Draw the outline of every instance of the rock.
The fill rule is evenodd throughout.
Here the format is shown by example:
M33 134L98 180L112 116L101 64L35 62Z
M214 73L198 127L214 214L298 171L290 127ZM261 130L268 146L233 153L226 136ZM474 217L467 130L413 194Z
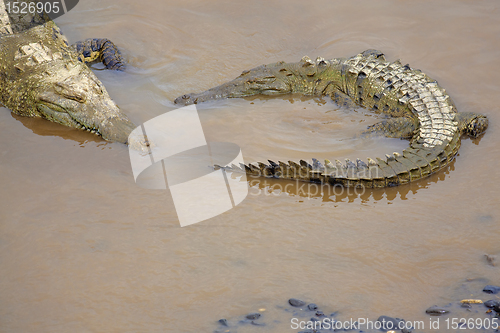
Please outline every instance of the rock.
M298 299L292 298L290 299L289 300L289 304L295 307L302 307L306 305L307 304L303 301Z
M500 301L494 300L489 300L485 302L484 301L484 305L489 308L495 308L493 307L498 306L500 305Z
M218 321L221 325L225 326L228 326L227 320L225 319L221 319Z
M479 299L464 299L460 301L462 304L483 304L483 301Z
M449 310L436 306L431 306L433 307L429 307L426 311L426 313L431 315L438 316L449 313Z
M485 292L489 294L496 294L500 292L500 287L498 286L488 285L483 288L483 292Z
M318 318L319 317L325 316L323 312L324 311L317 310L315 314Z
M497 260L497 256L495 255L485 254L486 261L487 261L489 265L494 266L496 266Z
M401 321L406 322L403 320L398 318L394 318L387 316L381 316L376 320L382 323L382 325L381 329L385 331L394 330L398 330L399 326L399 324Z
M312 303L308 305L308 309L312 311L317 310L318 308L318 306L316 304Z
M259 313L253 313L246 315L246 318L250 320L255 320L261 317L261 314Z

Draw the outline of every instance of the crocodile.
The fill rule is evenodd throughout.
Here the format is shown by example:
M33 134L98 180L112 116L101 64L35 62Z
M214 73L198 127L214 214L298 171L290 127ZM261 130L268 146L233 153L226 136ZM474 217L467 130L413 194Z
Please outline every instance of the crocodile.
M352 187L380 188L405 184L428 176L447 166L457 154L463 135L475 138L484 133L488 126L488 117L472 112L458 113L455 105L450 97L438 83L419 70L401 64L399 60L392 62L387 61L384 54L377 50L367 50L352 57L327 60L319 57L314 61L306 56L296 63L279 62L261 66L245 71L236 79L201 93L191 93L176 98L174 102L180 106L227 98L234 98L258 95L278 95L290 93L298 93L309 96L329 96L338 103L365 107L391 117L369 127L365 134L378 134L393 138L404 138L410 141L409 147L400 153L387 154L385 158L367 159L367 163L358 158L355 162L346 159L345 163L327 160L323 163L316 159L311 162L305 161L274 162L223 166L226 170L244 172L250 175L317 182Z
M101 82L90 69L88 65L101 60L108 69L124 70L124 63L116 46L107 39L90 39L69 45L68 41L54 22L43 12L22 14L18 7L17 13L10 12L13 8L8 0L0 0L0 104L6 107L16 114L29 117L40 117L70 127L85 130L100 136L105 140L126 143L129 135L136 126L131 121L126 114L122 112L111 98ZM29 2L24 0L17 0L17 3Z

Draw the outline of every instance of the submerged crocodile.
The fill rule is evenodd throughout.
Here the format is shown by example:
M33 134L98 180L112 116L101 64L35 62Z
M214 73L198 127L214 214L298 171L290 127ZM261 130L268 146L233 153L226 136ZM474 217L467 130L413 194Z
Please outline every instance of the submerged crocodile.
M366 133L378 133L394 138L410 138L410 146L401 153L396 152L383 158L369 159L367 164L359 159L355 163L347 160L345 164L337 160L334 164L326 159L324 164L313 158L312 164L302 160L298 163L291 161L287 163L269 161L269 164L262 163L237 166L225 166L228 170L243 171L251 175L327 183L334 185L339 184L348 187L361 186L371 188L399 185L423 178L441 169L451 162L459 149L463 133L473 138L481 135L488 128L488 119L483 115L470 112L458 113L450 97L438 83L420 71L396 61L391 63L386 60L382 51L368 50L352 57L327 60L318 57L315 62L306 56L298 63L279 62L261 66L245 71L236 79L201 93L184 95L175 100L175 104L186 105L226 98L232 98L256 95L278 95L290 93L299 93L310 96L329 96L336 101L342 103L350 102L388 115L393 117L370 126Z
M130 133L136 127L111 99L103 85L86 64L101 60L108 69L123 69L124 65L120 55L113 43L106 39L89 39L70 46L66 38L52 20L44 13L22 14L9 12L13 7L5 5L9 0L0 0L0 103L18 115L32 117L39 117L71 127L86 130L96 134L107 140L126 143Z

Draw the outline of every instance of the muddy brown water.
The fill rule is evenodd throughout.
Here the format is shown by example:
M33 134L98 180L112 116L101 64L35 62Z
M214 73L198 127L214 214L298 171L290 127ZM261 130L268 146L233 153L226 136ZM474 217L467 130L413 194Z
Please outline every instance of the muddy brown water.
M499 266L487 265L484 254L500 254L499 186L500 60L500 4L496 1L348 1L280 2L83 0L69 13L56 20L71 42L90 37L108 37L118 44L130 65L125 73L97 71L112 97L137 124L176 108L172 102L180 94L202 91L238 76L242 70L281 60L295 62L305 55L329 58L350 56L369 48L381 49L389 60L399 59L437 79L453 98L459 110L486 113L491 127L481 139L464 139L456 160L446 169L414 184L359 194L331 193L327 187L310 189L275 181L254 181L249 195L240 205L218 217L181 229L169 191L144 190L134 183L127 148L121 144L104 142L88 134L41 120L15 117L5 108L0 109L0 332L211 332L219 318L234 318L259 309L272 321L261 332L290 332L290 321L275 308L292 296L310 301L339 313L340 318L372 318L387 315L413 320L428 320L424 310L433 304L444 305L465 298L494 299L480 291L485 284L500 284ZM326 100L286 96L273 99L258 97L200 105L199 111L207 140L233 142L241 146L245 160L376 157L405 148L408 142L394 139L360 139L354 135L381 118L363 109L345 110Z

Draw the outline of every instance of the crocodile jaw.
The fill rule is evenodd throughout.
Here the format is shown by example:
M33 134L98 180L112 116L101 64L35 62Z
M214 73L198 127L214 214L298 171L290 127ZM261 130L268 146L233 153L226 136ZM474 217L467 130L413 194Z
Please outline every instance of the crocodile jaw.
M74 66L63 66L46 78L38 90L36 107L42 117L69 127L87 130L100 136L106 140L126 143L130 133L136 127L111 99L102 84L88 68L81 63Z

